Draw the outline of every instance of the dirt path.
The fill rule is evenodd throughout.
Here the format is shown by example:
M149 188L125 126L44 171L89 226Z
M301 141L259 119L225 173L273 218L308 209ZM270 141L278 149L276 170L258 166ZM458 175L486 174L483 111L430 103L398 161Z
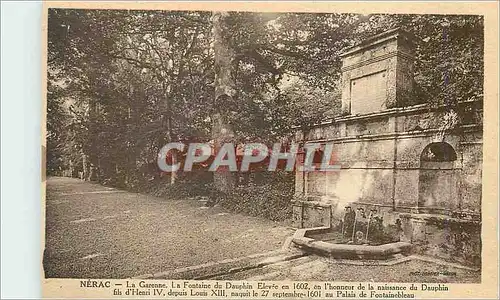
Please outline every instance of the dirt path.
M357 265L341 263L333 259L312 255L302 257L274 264L269 264L262 268L257 268L233 274L229 274L213 278L211 279L234 280L259 281L263 280L268 281L318 281L341 282L408 282L423 283L427 282L432 283L481 283L481 273L477 271L473 271L456 267L418 260L416 259L388 266L366 265Z
M277 223L264 219L230 213L220 208L205 208L202 203L195 200L171 200L122 191L74 179L53 177L47 180L46 224L46 248L44 258L44 269L47 277L74 278L125 278L148 273L163 272L168 270L254 254L279 249L286 238L293 234L293 230L281 223Z

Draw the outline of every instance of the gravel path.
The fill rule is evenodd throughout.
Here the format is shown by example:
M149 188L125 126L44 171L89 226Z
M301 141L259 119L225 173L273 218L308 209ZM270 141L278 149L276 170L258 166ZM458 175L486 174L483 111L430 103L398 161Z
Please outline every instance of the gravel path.
M140 194L121 191L75 179L53 177L47 179L46 222L46 245L44 257L44 270L47 278L126 278L148 273L162 272L176 268L233 258L279 249L286 238L293 234L293 230L285 225L264 219L230 213L218 207L207 208L200 202L192 199L180 200L172 200Z
M404 282L427 283L481 283L481 273L477 271L473 271L419 260L412 260L393 265L387 266L368 265L366 266L338 263L331 259L313 255L303 257L283 262L268 265L263 268L258 268L237 273L220 276L213 279L257 281L263 280L274 281L317 281L340 282Z

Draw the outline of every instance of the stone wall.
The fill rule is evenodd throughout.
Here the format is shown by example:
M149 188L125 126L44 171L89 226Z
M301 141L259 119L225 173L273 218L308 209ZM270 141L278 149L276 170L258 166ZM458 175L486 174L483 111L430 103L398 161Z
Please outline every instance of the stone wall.
M463 112L455 124L449 123L454 111L444 106L431 109L431 105L421 104L413 95L413 75L414 43L409 35L396 29L376 36L346 51L342 56L342 116L312 127L308 132L297 132L295 140L310 143L334 143L334 160L341 170L326 172L309 172L297 171L295 190L299 200L294 202L294 221L297 227L338 226L347 206L360 211L375 213L382 218L382 225L393 233L397 232L399 240L412 242L417 252L434 255L468 264L479 264L481 243L480 234L482 155L482 101L475 101L458 104L457 110Z
M300 195L305 191L304 196L342 208L349 203L354 202L376 203L389 206L397 210L404 211L423 209L430 213L451 214L463 211L476 214L480 213L482 154L481 130L480 126L463 128L456 131L440 134L439 127L445 111L436 111L430 112L423 105L355 118L348 117L336 120L331 124L325 124L312 129L306 136L307 142L334 143L334 154L341 171L297 173L296 190ZM425 165L421 162L422 153L427 146L435 142L448 143L458 155L455 161L435 166ZM334 215L341 213L334 210Z
M413 107L394 109L358 117L343 117L313 128L306 136L307 142L334 143L334 154L341 169L337 171L323 172L296 172L296 194L308 200L306 205L297 201L294 205L296 227L337 226L346 206L363 207L367 212L374 208L383 219L384 226L394 228L398 222L402 225L401 240L413 242L416 252L436 256L466 264L477 265L480 261L480 224L482 181L482 128L480 124L463 126L456 130L441 133L440 127L446 110L439 109L432 111L421 104ZM421 161L423 151L431 144L436 142L449 144L456 154L456 160L449 162L431 162Z
M379 111L389 108L412 104L407 102L404 96L410 95L413 89L413 71L414 49L413 37L403 31L396 29L377 35L350 49L341 55L343 59L342 72L342 111L344 115L353 115Z

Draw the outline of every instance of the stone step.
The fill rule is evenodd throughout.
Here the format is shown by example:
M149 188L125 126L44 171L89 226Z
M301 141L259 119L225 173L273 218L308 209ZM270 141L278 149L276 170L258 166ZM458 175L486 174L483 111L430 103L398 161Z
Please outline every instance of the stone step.
M234 273L225 274L212 279L225 280L248 280L253 277L256 280L264 280L259 278L275 277L290 269L295 266L312 261L315 258L311 256L304 256L289 260L278 262L272 264L266 265L260 268L255 268Z
M297 259L290 261L286 264L276 265L270 265L265 268L252 270L252 273L240 274L236 280L261 281L267 280L270 281L284 281L292 279L297 280L309 280L310 278L321 277L322 274L328 271L329 266L328 261L321 257L315 256L308 256L307 259ZM230 279L235 280L235 278L227 278Z
M248 270L262 268L268 265L281 263L308 255L305 252L295 249L289 250L280 250L257 254L233 259L229 259L221 261L208 263L200 265L187 267L153 274L147 274L140 276L134 278L138 279L193 279L197 280L202 279L211 279L223 277L225 275L237 273Z

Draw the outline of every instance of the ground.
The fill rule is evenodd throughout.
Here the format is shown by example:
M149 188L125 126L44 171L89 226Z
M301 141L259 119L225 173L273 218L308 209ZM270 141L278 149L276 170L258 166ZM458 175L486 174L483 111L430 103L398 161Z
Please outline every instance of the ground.
M366 266L354 265L338 262L329 258L312 255L302 257L269 265L262 268L244 271L239 273L218 276L212 279L240 280L255 281L284 281L288 280L301 281L357 282L422 282L445 283L480 283L480 273L475 271L466 270L444 265L437 265L432 262L426 262L418 260L413 260L390 266L376 266L378 265Z
M231 280L285 280L383 282L480 282L480 272L432 262L413 260L388 266L371 266L353 265L327 258L306 254L297 255L281 249L285 241L295 231L284 223L277 223L265 219L230 213L218 207L206 208L203 203L194 199L173 200L122 191L74 179L52 177L47 180L46 223L46 245L44 259L44 270L47 278L125 278L143 276L150 279L153 273L159 279L184 273L176 271L199 267L189 273L192 278L200 277ZM231 268L234 272L220 272Z
M75 179L51 177L47 180L46 215L46 246L44 260L46 277L75 278L126 278L148 273L162 272L167 270L279 249L288 235L293 234L293 229L282 223L278 223L264 219L229 213L218 207L206 208L203 203L193 199L172 200L117 190Z

